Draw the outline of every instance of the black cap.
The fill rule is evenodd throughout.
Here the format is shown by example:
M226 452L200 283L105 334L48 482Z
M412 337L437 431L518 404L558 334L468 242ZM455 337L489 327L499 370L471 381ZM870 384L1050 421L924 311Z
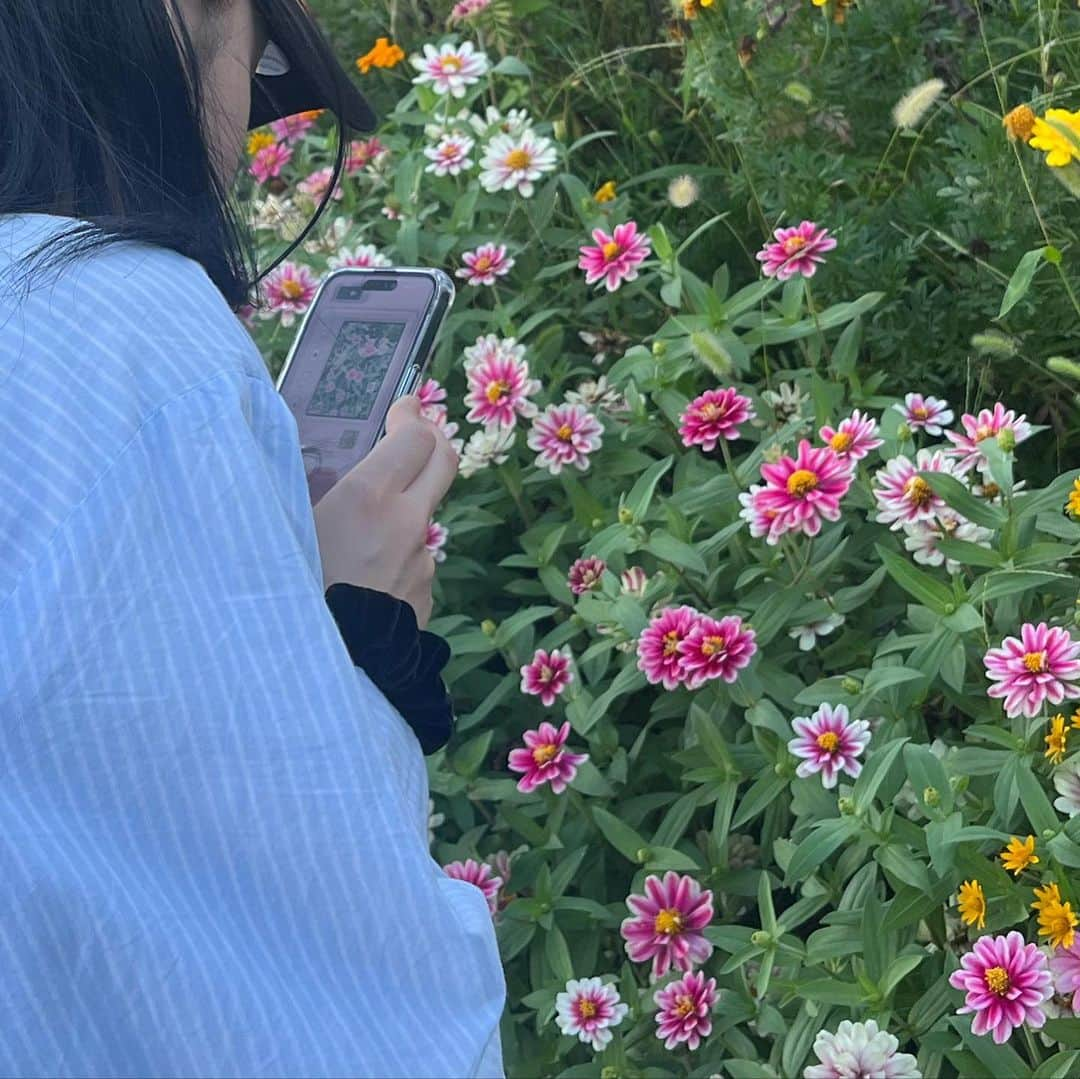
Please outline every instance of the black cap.
M253 78L248 130L253 129L279 119L306 111L333 107L339 102L343 111L341 122L357 132L372 132L377 124L376 115L335 55L333 48L317 25L305 0L257 0L257 5L266 23L270 39L288 62L289 70L282 74L266 75L256 74Z

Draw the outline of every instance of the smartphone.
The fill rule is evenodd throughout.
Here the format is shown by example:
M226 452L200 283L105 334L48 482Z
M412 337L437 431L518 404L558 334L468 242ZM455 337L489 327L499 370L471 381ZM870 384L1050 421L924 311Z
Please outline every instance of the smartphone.
M394 401L418 388L425 376L432 348L455 295L453 281L441 270L417 268L342 268L325 276L304 316L275 385L296 417L312 505L373 449L385 429L386 414Z

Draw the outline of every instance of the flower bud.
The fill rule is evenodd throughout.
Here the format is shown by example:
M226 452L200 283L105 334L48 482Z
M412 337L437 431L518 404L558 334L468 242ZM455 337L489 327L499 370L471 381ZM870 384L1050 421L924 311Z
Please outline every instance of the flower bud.
M605 1065L600 1072L600 1079L618 1079L619 1075L618 1069L612 1065Z
M861 682L850 675L842 679L841 686L845 693L855 695L861 692L862 686Z
M937 807L940 803L940 795L936 788L932 786L928 786L924 789L923 796L924 804L930 807Z
M481 630L485 635L490 637L495 634L497 627L496 623L490 619L484 619L481 624Z
M571 615L569 620L572 625L580 628L587 624L586 620L579 614L575 612L575 613Z
M591 529L598 530L603 527L603 520L600 518L593 518L591 522Z
M635 859L639 864L644 864L650 860L651 856L651 850L648 848L641 848L636 852Z
M652 353L654 357L661 358L665 356L667 352L667 343L663 340L655 340L652 345Z
M1015 432L1010 428L1003 428L997 435L997 443L1004 452L1009 453L1015 449L1016 443Z
M567 130L567 126L565 120L558 118L552 122L552 133L555 139L560 142L565 141Z
M911 440L913 432L911 428L906 423L902 423L898 425L896 433L899 441L904 442Z
M778 462L783 457L783 448L779 445L774 444L767 447L762 453L763 458L767 463L774 464Z
M752 933L750 940L755 946L766 947L773 943L773 936L764 930L759 930Z
M1052 840L1057 833L1054 829L1044 829L1041 834L1043 840L1048 841Z
M851 797L841 797L838 801L838 807L841 815L848 816L852 816L856 814L856 809L854 801Z
M634 523L634 514L628 507L624 506L618 510L618 520L620 524L628 525Z

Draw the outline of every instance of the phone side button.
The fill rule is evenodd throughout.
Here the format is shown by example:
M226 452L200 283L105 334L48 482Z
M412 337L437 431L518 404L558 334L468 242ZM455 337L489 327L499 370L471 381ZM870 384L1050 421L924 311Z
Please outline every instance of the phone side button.
M410 395L418 389L420 378L420 367L413 363L406 377L405 388L403 392L403 396Z

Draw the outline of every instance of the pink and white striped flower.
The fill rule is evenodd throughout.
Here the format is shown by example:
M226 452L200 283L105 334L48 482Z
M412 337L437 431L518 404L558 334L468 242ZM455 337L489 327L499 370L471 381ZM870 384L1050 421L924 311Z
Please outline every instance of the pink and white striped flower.
M507 246L500 244L486 243L473 250L464 252L462 258L464 265L456 271L456 277L465 278L469 286L494 285L497 278L505 276L515 264L515 260L507 254Z
M591 1045L595 1052L601 1052L611 1042L613 1035L610 1027L618 1026L629 1011L629 1006L620 1000L619 994L614 985L605 985L598 976L584 979L572 979L567 982L565 990L556 995L556 1024L563 1035L577 1036L583 1043Z
M639 566L632 566L620 573L620 591L624 594L639 597L643 597L649 579L644 569Z
M271 178L279 176L283 168L292 159L292 151L290 147L281 141L272 145L263 147L255 154L249 167L249 171L259 183L264 183Z
M556 648L549 652L542 649L537 649L531 662L521 666L521 691L527 694L540 696L542 703L548 708L574 679L570 664L569 654L564 655Z
M1004 698L1004 710L1010 718L1022 715L1032 718L1037 715L1045 701L1057 707L1066 697L1073 699L1080 697L1080 643L1072 639L1066 629L1040 624L1024 623L1021 628L1021 637L1006 637L1000 647L988 650L984 658L987 678L993 683L986 692L990 698Z
M424 155L429 159L429 163L425 168L425 172L433 173L437 176L456 175L473 165L469 155L475 141L467 135L456 133L445 134L434 146L424 147Z
M458 0L451 11L449 19L451 23L471 18L489 7L493 0Z
M1001 402L996 402L992 409L982 409L977 415L965 414L961 416L962 434L947 430L946 436L954 445L945 451L957 460L956 471L962 475L977 467L985 476L989 476L989 462L979 447L979 443L989 438L996 438L1004 431L1010 432L1014 445L1025 441L1031 434L1031 426L1026 421L1026 415L1017 416L1013 410L1006 410Z
M663 1041L666 1049L671 1050L684 1042L692 1052L697 1049L702 1039L708 1036L712 1031L711 1014L717 998L715 978L706 980L702 972L691 973L655 992L653 998L658 1007L656 1015L657 1027L657 1037Z
M437 414L436 408L441 405L444 412L446 406L441 404L447 400L447 391L435 378L429 378L417 389L416 394L421 406L421 414L426 418L434 420Z
M487 145L481 157L479 181L487 192L516 189L521 197L530 198L534 193L534 181L556 168L557 156L555 147L551 140L529 128L513 133L501 133L494 136Z
M704 451L713 451L720 439L734 440L739 437L741 425L756 417L749 398L738 393L734 388L709 390L692 400L681 415L679 433L685 447L700 445Z
M731 615L719 620L701 615L687 637L679 642L678 649L681 654L688 688L695 689L709 680L719 678L728 684L736 682L739 671L748 666L756 652L755 631L742 623L741 618Z
M878 423L872 418L855 408L851 416L841 421L836 428L826 424L820 429L819 434L821 438L838 456L857 461L866 457L870 452L883 444L883 439L876 437L878 433Z
M713 918L713 892L703 889L693 877L668 870L662 879L656 875L646 876L643 895L631 894L625 901L632 915L623 920L620 929L629 958L634 962L652 961L652 973L661 978L672 966L685 972L708 960L714 947L701 931Z
M333 168L328 166L313 172L302 181L297 184L297 190L302 194L312 199L317 203L321 201L329 187L333 177ZM340 201L345 194L339 182L335 187L331 198Z
M850 721L847 707L841 704L833 706L824 702L811 717L794 717L791 725L797 737L788 742L789 752L802 759L795 773L803 779L820 772L824 788L836 787L838 774L842 772L854 779L862 772L862 762L857 760L871 740L869 724L866 720Z
M903 403L896 403L892 407L901 414L907 427L913 431L923 430L929 435L936 437L941 435L944 428L953 421L954 415L946 402L937 398L916 393L907 393Z
M268 307L268 314L278 314L282 325L287 327L293 324L296 315L306 310L315 294L318 283L308 266L286 261L267 276L264 282Z
M351 140L345 168L346 174L350 176L356 175L369 165L378 163L379 159L388 152L386 148L376 136L366 140Z
M582 406L572 404L550 405L534 419L526 444L538 453L535 464L557 475L566 466L573 466L582 471L589 469L589 456L601 447L603 428L599 420Z
M947 508L947 504L918 473L926 471L954 475L955 471L952 463L942 450L918 449L914 463L906 454L892 458L874 474L874 495L879 507L876 517L877 522L889 524L891 529L897 530L907 524L923 521L930 521Z
M594 557L578 558L570 567L568 577L568 584L573 595L581 595L599 588L602 581L602 576L606 568L606 563L601 559Z
M564 749L570 730L570 723L565 720L558 730L550 723L545 721L535 730L526 731L523 736L525 747L512 750L509 755L508 766L512 771L524 773L517 784L517 789L524 793L529 793L544 783L550 783L553 793L560 794L575 777L578 767L588 759L588 754L575 754Z
M269 126L271 131L278 140L291 144L299 142L315 124L317 109L274 120Z
M974 1013L972 1033L979 1036L990 1033L995 1044L1004 1044L1015 1029L1026 1024L1033 1029L1042 1028L1046 1018L1042 1005L1053 995L1052 980L1046 956L1035 943L1026 943L1020 932L1012 931L1005 935L979 937L971 950L961 958L961 967L949 976L950 985L965 992L965 1002L956 1014Z
M755 257L763 263L762 270L765 276L785 281L797 274L808 278L814 276L818 264L824 263L823 254L837 247L837 241L829 235L828 229L804 219L798 226L774 230L775 242L768 241Z
M651 254L651 242L647 234L639 233L636 222L630 221L616 226L610 235L601 228L594 229L592 233L596 246L584 246L580 248L578 267L586 272L586 285L603 280L607 291L612 292L619 288L622 283L635 280L638 275L638 267Z
M655 615L638 639L638 668L644 672L649 683L654 684L661 683L665 689L672 690L688 679L685 656L680 646L690 635L702 618L701 614L691 606L684 605L677 607L663 609Z
M938 567L944 563L948 573L960 572L962 565L955 560L947 558L938 546L942 539L955 539L990 548L989 541L993 534L991 530L967 520L947 506L938 512L932 519L903 524L905 549L913 553L914 562Z
M445 548L449 533L447 528L438 522L432 520L428 523L425 544L425 548L433 557L436 562L444 562L446 557Z
M470 858L463 861L454 861L442 867L447 876L473 885L481 890L488 904L490 912L494 915L497 909L497 896L503 880L494 874L490 865Z
M1056 993L1065 996L1072 995L1071 1006L1074 1016L1080 1016L1080 937L1075 937L1069 947L1056 949L1049 960L1049 967Z
M438 96L449 94L456 98L464 98L467 88L480 80L490 70L487 54L476 50L471 42L465 42L458 46L448 42L443 44L437 49L429 43L423 45L423 56L412 56L409 61L420 72L412 81L417 85L429 84Z
M470 408L466 418L469 422L506 427L515 427L517 417L530 418L537 416L538 408L529 398L541 389L540 381L529 377L528 363L520 357L524 350L496 350L483 358L469 363L466 370L468 388L464 403Z
M379 268L391 266L391 260L383 254L372 244L361 244L351 249L343 248L328 259L328 268L335 269L352 267L367 268Z

